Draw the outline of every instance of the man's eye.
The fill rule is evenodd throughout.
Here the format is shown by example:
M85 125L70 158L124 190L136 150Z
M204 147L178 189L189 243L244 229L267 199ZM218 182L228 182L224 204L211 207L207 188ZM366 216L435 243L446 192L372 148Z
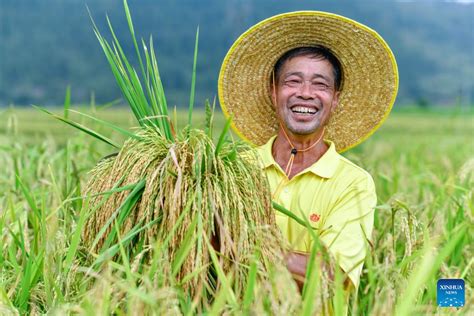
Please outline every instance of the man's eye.
M318 89L328 89L329 87L329 85L323 82L314 82L312 83L313 87L314 87Z
M313 82L312 84L316 86L327 86L327 84L323 82Z
M300 84L300 80L295 79L291 79L289 80L285 80L285 84L291 86L295 86Z

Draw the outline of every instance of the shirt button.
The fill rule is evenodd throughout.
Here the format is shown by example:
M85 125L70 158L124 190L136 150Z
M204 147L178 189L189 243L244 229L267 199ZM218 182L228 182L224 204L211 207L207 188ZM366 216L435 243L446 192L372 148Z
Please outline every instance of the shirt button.
M282 191L286 194L290 193L289 192L288 188L286 188Z

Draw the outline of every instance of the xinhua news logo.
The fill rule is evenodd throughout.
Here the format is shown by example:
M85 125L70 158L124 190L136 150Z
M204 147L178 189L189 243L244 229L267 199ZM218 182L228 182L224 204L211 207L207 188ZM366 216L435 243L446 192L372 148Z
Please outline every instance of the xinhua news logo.
M437 283L437 302L438 306L443 307L463 307L465 303L465 283L463 279L439 279Z

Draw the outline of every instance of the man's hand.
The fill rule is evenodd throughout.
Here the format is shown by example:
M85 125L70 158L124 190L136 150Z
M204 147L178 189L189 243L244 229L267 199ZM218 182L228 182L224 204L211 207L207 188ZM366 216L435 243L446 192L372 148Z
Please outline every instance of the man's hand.
M289 252L286 257L286 262L288 270L291 272L299 288L300 292L302 291L304 284L307 266L309 259L309 254L305 253L293 252Z
M289 252L286 256L286 262L288 270L292 273L293 277L297 284L300 291L301 292L303 288L305 280L306 272L310 256L310 253L296 252ZM321 269L325 269L328 274L330 280L334 281L334 273L333 269L330 264L326 262L322 262ZM349 279L347 278L343 284L348 285Z

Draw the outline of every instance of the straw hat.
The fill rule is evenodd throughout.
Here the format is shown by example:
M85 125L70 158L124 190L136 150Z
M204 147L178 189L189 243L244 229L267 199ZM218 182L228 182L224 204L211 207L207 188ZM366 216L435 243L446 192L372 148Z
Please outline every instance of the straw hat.
M338 151L342 152L359 144L366 139L381 125L388 115L394 103L398 88L398 71L394 56L387 44L375 31L351 19L330 13L315 11L297 11L273 16L253 26L238 38L228 52L222 64L218 82L218 93L221 106L226 117L232 116L232 129L243 139L257 145L262 145L272 136L276 134L279 126L271 98L270 80L274 64L286 52L297 47L320 45L329 48L341 63L343 76L342 81L343 86L339 99L339 104L326 127L325 138L334 142Z

